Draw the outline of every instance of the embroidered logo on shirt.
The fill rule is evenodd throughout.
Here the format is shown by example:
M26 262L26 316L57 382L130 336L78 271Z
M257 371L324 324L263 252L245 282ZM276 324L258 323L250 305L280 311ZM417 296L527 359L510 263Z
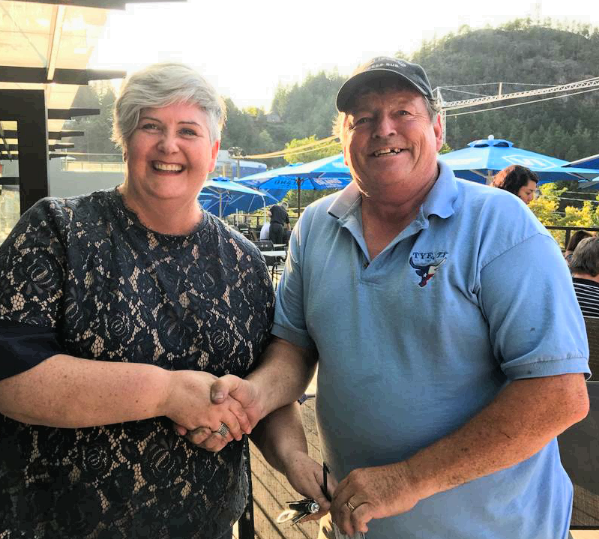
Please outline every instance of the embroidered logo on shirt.
M448 252L444 251L439 251L437 252L415 252L410 256L409 263L414 268L416 273L421 279L418 285L423 288L435 274L441 265L446 261Z

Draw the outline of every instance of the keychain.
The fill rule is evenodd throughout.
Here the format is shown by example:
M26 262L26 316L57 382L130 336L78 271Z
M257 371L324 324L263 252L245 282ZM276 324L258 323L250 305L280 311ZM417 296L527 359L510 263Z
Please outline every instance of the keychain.
M304 519L308 516L317 513L320 509L320 505L313 499L305 499L286 502L288 506L288 509L282 512L277 518L277 523L283 523L291 520L293 525L300 523ZM327 500L331 501L331 498L327 490L327 477L329 470L326 463L323 463L323 484L321 488L322 491Z

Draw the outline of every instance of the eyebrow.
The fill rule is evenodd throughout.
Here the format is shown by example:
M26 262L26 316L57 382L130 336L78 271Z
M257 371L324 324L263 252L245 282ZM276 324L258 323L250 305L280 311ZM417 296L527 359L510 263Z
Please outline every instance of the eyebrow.
M140 117L140 121L143 120L151 120L155 121L159 123L163 123L160 119L150 116L145 115ZM178 122L178 124L193 125L200 127L202 126L198 123L194 121L189 120L185 120L183 121Z

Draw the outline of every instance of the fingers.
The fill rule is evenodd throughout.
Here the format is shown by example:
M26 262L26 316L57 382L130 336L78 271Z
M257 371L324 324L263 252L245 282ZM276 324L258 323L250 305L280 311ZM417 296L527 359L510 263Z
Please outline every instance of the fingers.
M218 433L214 433L207 428L208 434L201 442L197 443L195 436L189 436L188 434L188 439L193 443L199 447L208 451L217 452L223 449L228 443L227 439L219 434Z
M350 536L358 532L365 533L369 530L367 524L372 518L367 503L360 503L355 495L352 498L341 504L336 504L331 507L331 511L332 519L342 532Z
M241 404L236 400L232 398L229 398L228 406L230 411L235 415L241 431L246 434L250 434L252 431L252 426L247 414L245 410ZM240 440L241 438L235 438Z
M366 533L368 529L367 523L373 518L370 509L370 505L361 496L361 494L346 478L339 484L334 493L333 499L330 510L333 520L343 533L352 535L358 532Z
M203 447L205 441L212 436L212 432L210 428L206 427L199 427L193 430L187 431L186 430L187 434L184 434L187 438L190 441L194 444Z

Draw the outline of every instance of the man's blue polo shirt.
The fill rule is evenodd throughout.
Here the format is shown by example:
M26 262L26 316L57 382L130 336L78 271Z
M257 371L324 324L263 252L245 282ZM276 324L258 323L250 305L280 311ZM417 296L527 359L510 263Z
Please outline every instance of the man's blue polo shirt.
M588 371L588 350L584 325L567 267L555 241L520 200L504 191L456 179L449 167L440 163L440 175L414 221L371 261L362 235L361 196L353 185L308 207L294 229L285 273L279 285L273 334L303 347L316 346L319 357L316 410L323 457L339 481L356 468L399 462L459 428L494 399L510 380ZM573 487L560 462L555 439L534 456L514 466L420 501L409 513L370 522L368 539L411 538L442 539L560 539L568 536Z

